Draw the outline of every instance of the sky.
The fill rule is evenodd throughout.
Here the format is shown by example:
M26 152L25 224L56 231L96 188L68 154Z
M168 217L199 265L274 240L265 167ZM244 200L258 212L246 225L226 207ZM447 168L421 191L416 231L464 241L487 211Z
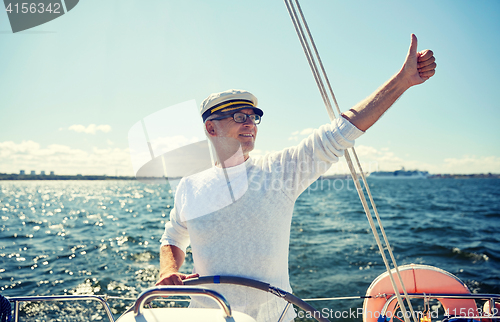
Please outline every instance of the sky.
M247 90L256 95L264 114L257 138L255 157L294 145L329 119L283 1L176 1L84 0L66 14L42 25L13 34L6 11L0 12L0 173L53 171L57 174L135 175L129 150L129 132L137 125L174 106L186 106L187 115L171 115L164 130L164 138L176 146L203 139L175 129L193 129L202 125L196 114L197 106L211 93L234 88ZM408 169L416 169L433 173L500 173L500 106L498 100L500 61L500 1L443 1L438 2L385 1L302 1L301 5L342 110L347 110L374 91L401 68L408 50L411 32L418 36L418 50L433 49L438 67L435 76L425 83L409 89L374 126L356 141L356 149L365 171ZM341 162L332 168L331 173L348 173L345 163Z

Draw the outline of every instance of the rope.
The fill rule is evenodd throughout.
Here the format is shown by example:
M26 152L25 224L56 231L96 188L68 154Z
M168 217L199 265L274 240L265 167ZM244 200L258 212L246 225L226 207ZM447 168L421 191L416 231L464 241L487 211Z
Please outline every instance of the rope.
M11 317L12 309L9 299L8 301L4 296L3 296L0 293L0 322L6 322L11 321L12 315Z
M361 172L363 181L365 186L374 212L385 243L387 246L388 252L390 256L398 277L398 279L401 285L408 305L411 313L415 322L417 322L411 302L400 274L399 268L396 263L396 260L394 256L384 229L377 209L370 190L368 184L364 175L362 171ZM359 168L361 169L361 164L353 147L353 153ZM403 305L402 307L401 305L403 313L406 313ZM389 271L389 274L392 278L392 275ZM400 292L395 292L398 294Z
M305 54L314 77L321 94L331 122L336 118L332 108L327 92L325 88L307 39L293 4L291 0L284 0ZM404 314L405 321L409 322L404 305L393 277L382 245L362 188L348 150L345 153L346 160L348 165L359 196L385 265L388 272L391 283L398 300L398 302ZM397 273L398 278L403 290L412 316L415 322L417 322L415 314L407 293L389 243L383 227L377 210L362 168L353 146L351 150L354 156L366 190L367 192L385 243L393 264ZM340 115L341 113L330 83L323 65L311 33L309 29L298 0L294 0L298 9L318 61L324 78L337 111Z

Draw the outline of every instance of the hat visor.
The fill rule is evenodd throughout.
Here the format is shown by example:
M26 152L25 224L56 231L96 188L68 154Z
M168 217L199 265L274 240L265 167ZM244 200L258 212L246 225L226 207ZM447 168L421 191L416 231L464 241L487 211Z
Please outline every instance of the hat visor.
M263 111L259 108L249 105L242 105L244 106L233 107L229 109L225 109L219 112L214 113L220 115L226 115L233 114L238 111L245 109L253 109L255 114L260 115L258 116L263 116Z

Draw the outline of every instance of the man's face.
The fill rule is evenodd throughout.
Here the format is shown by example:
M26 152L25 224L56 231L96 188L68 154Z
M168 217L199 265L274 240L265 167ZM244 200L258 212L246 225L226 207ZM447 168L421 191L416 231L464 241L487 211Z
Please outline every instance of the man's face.
M235 122L232 116L221 120L215 120L207 121L206 123L207 130L211 136L223 137L236 140L241 147L246 160L248 156L249 152L253 151L257 133L257 127L249 117L244 123L239 123ZM237 111L249 115L255 114L252 108Z

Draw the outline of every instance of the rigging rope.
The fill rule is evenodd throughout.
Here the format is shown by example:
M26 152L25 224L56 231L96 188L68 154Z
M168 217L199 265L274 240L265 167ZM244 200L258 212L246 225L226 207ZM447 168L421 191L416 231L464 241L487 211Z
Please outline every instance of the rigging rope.
M291 0L284 0L288 11L291 18L312 72L331 121L335 120L335 115L333 111L332 106L316 63L307 38L303 30L301 23L294 6ZM391 272L390 266L385 255L385 251L381 242L369 208L350 155L347 149L345 153L346 160L348 165L359 196L385 265L393 288L398 300L399 305L403 311L405 322L409 322L405 307ZM355 159L374 212L382 235L402 288L414 322L417 322L415 314L402 279L388 240L382 225L381 221L362 168L353 146L351 149ZM339 116L341 115L340 109L320 57L312 36L298 1L299 0L295 0L298 9L319 64L321 68L322 73Z

